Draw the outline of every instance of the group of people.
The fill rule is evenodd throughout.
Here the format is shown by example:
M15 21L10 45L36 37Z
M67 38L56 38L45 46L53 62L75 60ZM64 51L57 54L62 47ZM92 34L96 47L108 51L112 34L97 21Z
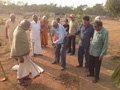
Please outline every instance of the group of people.
M76 35L80 34L79 46L78 51L78 65L75 67L79 68L83 67L83 58L85 54L85 72L87 72L86 76L89 77L94 77L93 82L94 83L95 83L99 80L99 76L101 64L104 56L105 56L107 52L108 42L108 36L109 34L107 30L103 27L103 23L100 16L97 16L94 21L94 25L90 24L90 17L88 16L84 16L83 18L83 22L84 23L79 26L78 27L78 23L75 19L75 15L73 14L70 15L70 22L68 22L68 19L65 19L65 23L63 26L60 22L60 18L55 19L51 22L52 28L48 25L48 22L46 16L43 16L42 20L39 23L37 15L33 15L33 21L31 22L25 19L19 23L15 18L15 14L10 14L10 19L6 21L6 37L7 39L9 34L9 38L11 47L11 57L18 58L19 63L19 67L17 71L17 77L19 81L19 84L24 86L28 85L22 80L29 80L29 74L31 73L35 79L40 73L44 72L44 70L34 63L31 59L29 54L30 52L29 45L29 41L27 35L25 31L30 29L31 43L32 49L35 57L36 56L38 55L42 56L42 52L41 43L45 48L48 44L48 30L49 32L54 34L54 41L52 45L55 47L55 60L51 63L54 64L58 64L60 61L60 56L61 58L61 71L65 70L66 66L66 52L71 54L69 55L75 55L75 51Z
M101 18L99 16L95 18L94 25L90 24L90 17L88 16L84 16L83 19L83 24L81 24L78 28L78 24L76 20L75 19L75 15L73 14L71 14L70 17L71 20L69 26L69 32L67 33L65 28L59 23L58 24L56 20L53 20L51 24L52 24L53 28L50 31L58 36L58 40L52 43L54 44L52 45L56 44L55 57L55 61L51 63L54 64L55 64L59 63L60 57L60 52L61 54L61 70L64 70L66 67L66 53L67 43L68 45L68 53L72 53L70 54L73 55L75 54L75 43L76 35L80 34L81 36L79 41L78 58L78 65L75 66L78 68L83 67L83 57L85 54L85 72L90 72L85 76L90 77L94 77L93 83L96 83L99 79L99 75L101 64L102 61L104 56L106 55L108 43L108 32L103 26L103 24ZM71 48L71 43L72 45L72 51ZM68 40L68 44L67 42ZM72 44L71 42L72 40ZM61 49L61 53L60 51Z
M33 21L30 22L31 24L29 29L30 31L31 44L34 55L34 56L38 56L38 55L42 56L42 50L41 45L45 46L45 48L48 44L48 24L47 17L45 16L43 16L42 20L38 21L38 19L37 15L33 15L33 17L32 15ZM6 33L6 38L10 37L9 38L10 44L10 48L12 47L13 35L13 33L16 28L19 24L19 22L16 18L15 14L13 13L11 14L10 15L10 19L7 20L5 25Z

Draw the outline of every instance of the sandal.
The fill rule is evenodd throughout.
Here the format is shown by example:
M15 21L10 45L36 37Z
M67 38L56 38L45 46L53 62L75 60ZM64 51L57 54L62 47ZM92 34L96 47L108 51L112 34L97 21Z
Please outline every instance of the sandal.
M18 81L18 84L22 86L28 86L28 84L23 81Z

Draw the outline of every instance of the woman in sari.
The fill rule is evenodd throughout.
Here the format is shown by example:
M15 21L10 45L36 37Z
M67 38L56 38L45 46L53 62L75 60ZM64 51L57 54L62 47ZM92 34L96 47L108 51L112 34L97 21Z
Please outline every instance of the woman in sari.
M112 76L112 80L115 85L120 89L120 64L114 72Z
M48 23L46 15L45 17L44 15L41 21L40 20L41 26L41 31L40 36L41 40L41 44L45 46L45 48L48 44Z

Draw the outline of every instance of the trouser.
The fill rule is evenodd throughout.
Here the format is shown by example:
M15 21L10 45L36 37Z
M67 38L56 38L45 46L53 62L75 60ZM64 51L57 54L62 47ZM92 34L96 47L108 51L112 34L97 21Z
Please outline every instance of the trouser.
M91 75L94 75L98 80L99 78L100 69L101 65L101 60L100 62L99 57L97 57L90 55L89 58L90 58L89 61L89 71Z
M55 51L55 58L59 63L60 57L61 55L61 66L64 67L66 66L66 51L67 41L67 37L65 37L63 43L61 44L57 44Z
M71 36L69 37L68 46L68 51L70 51L71 53L71 46L72 44L72 54L75 54L75 48L76 36Z
M85 68L88 68L89 60L89 47L87 47L79 46L78 53L78 62L81 67L83 66L83 57L85 54Z

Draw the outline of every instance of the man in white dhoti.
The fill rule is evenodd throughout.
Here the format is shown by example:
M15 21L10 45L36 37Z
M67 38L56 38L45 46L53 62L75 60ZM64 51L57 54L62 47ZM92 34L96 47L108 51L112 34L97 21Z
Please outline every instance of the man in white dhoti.
M22 80L27 80L31 79L29 77L30 72L32 74L33 78L37 78L35 77L39 76L40 73L44 72L44 70L34 63L31 59L29 55L30 50L29 47L29 41L27 35L25 31L29 29L30 27L30 22L28 20L25 20L21 21L20 25L15 29L13 37L13 41L12 45L13 43L11 50L11 57L16 58L17 56L19 63L19 67L17 71L17 79L19 80L18 83L19 84L23 86L26 86L29 85Z
M13 13L11 14L10 15L10 19L7 20L5 25L6 33L6 38L8 39L9 38L10 43L10 47L12 47L13 35L13 33L19 23L17 19L16 21L16 17L14 13Z
M33 15L33 22L32 20L30 28L31 34L31 40L32 44L31 42L32 48L34 55L35 56L39 55L42 56L42 51L40 37L40 33L41 25L39 21L38 22L38 17L35 15Z

